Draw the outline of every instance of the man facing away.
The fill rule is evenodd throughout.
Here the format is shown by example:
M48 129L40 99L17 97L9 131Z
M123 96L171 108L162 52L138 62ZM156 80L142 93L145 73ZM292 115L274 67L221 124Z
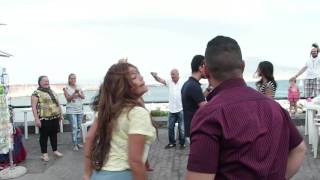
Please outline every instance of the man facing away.
M191 121L195 113L198 109L200 107L205 105L206 103L205 97L203 91L202 93L201 85L199 81L201 78L205 78L204 69L204 56L200 55L197 55L193 57L191 64L192 75L191 76L184 84L181 91L183 110L184 115L185 135L187 140L189 141L190 133L190 129Z
M304 88L305 96L309 101L310 99L311 98L320 95L320 60L318 56L319 52L319 46L316 43L312 44L312 47L310 55L311 57L306 63L304 67L293 77L289 80L297 80L295 79L306 71L306 78L304 81Z
M188 169L186 177L187 180L210 180L215 179L278 180L290 179L299 169L303 161L306 148L302 138L295 126L292 122L287 111L282 108L278 103L247 86L242 77L244 66L240 48L237 42L229 37L217 36L208 43L205 55L206 75L210 83L214 88L207 98L208 102L205 106L199 109L192 120L191 141L190 151L187 168Z
M176 137L174 129L175 129L175 123L178 123L179 138L180 148L184 148L185 146L185 138L183 128L183 115L181 97L181 90L182 84L180 80L179 73L177 69L172 69L170 75L171 73L171 79L165 80L159 77L157 73L155 72L151 72L151 74L154 78L157 81L167 86L169 90L169 111L168 124L168 128L169 144L165 146L165 150L166 149L172 148L176 146L176 142L175 137Z

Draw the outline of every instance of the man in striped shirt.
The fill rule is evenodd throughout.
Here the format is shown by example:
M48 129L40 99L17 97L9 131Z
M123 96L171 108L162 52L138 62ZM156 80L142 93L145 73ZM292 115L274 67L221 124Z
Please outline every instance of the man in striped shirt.
M237 42L229 37L218 36L208 43L205 56L206 74L210 83L214 88L207 98L208 102L205 106L199 109L192 120L191 141L190 151L186 176L187 180L238 179L253 180L257 179L264 180L282 180L291 178L299 169L303 161L306 147L301 136L291 120L288 112L281 107L278 103L247 86L242 77L244 66L240 48Z

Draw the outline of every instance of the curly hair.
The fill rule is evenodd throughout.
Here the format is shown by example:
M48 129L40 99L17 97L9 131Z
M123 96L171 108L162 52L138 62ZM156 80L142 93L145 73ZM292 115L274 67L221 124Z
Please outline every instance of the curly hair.
M92 106L94 110L97 110L98 114L98 126L97 131L95 135L93 146L91 148L91 153L92 167L99 171L103 166L107 160L111 145L112 135L113 129L116 123L119 116L125 107L126 108L131 109L135 106L139 106L143 107L143 103L131 90L133 86L129 71L129 67L137 68L133 65L128 63L118 63L111 66L105 76L103 82L100 87L99 92L94 101Z

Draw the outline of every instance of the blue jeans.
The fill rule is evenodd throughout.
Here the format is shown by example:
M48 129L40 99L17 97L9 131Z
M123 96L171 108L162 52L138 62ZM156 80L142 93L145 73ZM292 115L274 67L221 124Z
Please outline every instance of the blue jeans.
M82 119L83 118L83 114L68 114L69 119L72 126L72 143L75 145L77 145L81 143L81 135L80 135Z
M107 170L96 171L94 170L92 174L90 179L93 180L132 180L133 178L132 176L132 172L130 170L118 171L105 171Z
M174 113L169 113L168 122L168 129L169 143L172 144L176 144L175 135L175 123L178 123L179 142L179 144L184 145L185 143L185 139L183 127L184 127L183 114L183 113L181 110L180 112Z

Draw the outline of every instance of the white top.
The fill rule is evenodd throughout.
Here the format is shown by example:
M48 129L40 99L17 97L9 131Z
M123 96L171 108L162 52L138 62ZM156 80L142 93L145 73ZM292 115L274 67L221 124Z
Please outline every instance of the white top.
M182 83L180 79L179 79L177 83L175 83L171 80L173 79L170 79L166 80L166 85L168 86L169 90L169 112L172 113L176 113L182 111L183 107L182 109L181 89L183 84Z
M78 97L74 99L70 102L67 102L66 107L66 113L69 114L83 114L83 110L82 99L79 97ZM65 87L67 92L70 96L75 92L75 89L68 85ZM80 87L77 86L76 89L79 89L77 90L82 91Z
M306 63L307 68L306 71L306 77L304 78L309 79L320 78L320 61L319 57L315 58L313 58L311 57Z

